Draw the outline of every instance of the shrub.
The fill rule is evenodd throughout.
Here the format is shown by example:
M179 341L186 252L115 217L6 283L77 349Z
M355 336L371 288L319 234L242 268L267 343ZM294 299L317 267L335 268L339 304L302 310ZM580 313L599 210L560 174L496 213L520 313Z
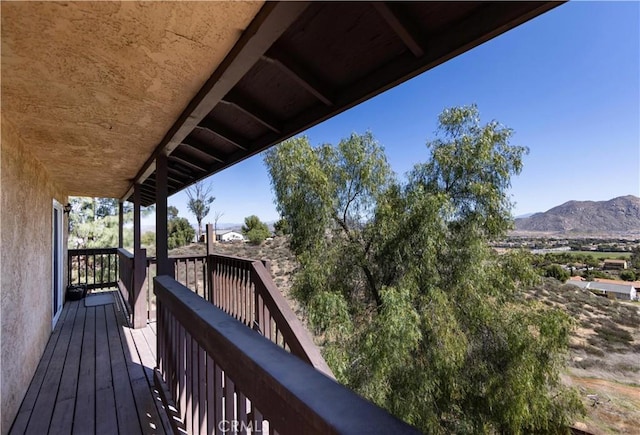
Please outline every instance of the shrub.
M633 338L629 332L614 324L612 325L601 326L594 328L594 331L603 339L608 343L617 343L626 344L633 341Z
M261 244L264 240L270 236L270 232L267 225L260 220L257 216L253 215L252 216L246 217L244 226L242 228L242 233L248 238L249 242L255 245Z
M148 231L141 235L141 244L144 246L151 246L155 245L155 232L151 231Z
M620 278L625 281L635 281L636 277L636 275L634 271L632 270L625 270L620 273Z
M546 267L545 272L545 276L548 277L554 278L563 283L568 280L570 276L569 272L563 269L560 265L556 264L551 265Z

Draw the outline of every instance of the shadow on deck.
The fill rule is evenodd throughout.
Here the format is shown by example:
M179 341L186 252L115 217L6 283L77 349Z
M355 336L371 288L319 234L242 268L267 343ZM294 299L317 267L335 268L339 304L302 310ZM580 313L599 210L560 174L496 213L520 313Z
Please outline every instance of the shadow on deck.
M11 429L10 434L95 433L106 434L171 433L169 422L162 403L154 386L153 373L156 362L156 341L155 322L137 330L128 327L117 290L88 296L80 301L68 301L52 334ZM94 302L98 305L90 306Z

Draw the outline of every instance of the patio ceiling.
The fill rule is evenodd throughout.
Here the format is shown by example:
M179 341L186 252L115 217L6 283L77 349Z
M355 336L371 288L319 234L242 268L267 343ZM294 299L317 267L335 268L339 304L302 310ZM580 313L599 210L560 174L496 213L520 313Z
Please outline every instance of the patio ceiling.
M189 102L223 60L262 6L263 2L53 2L3 1L1 7L2 25L1 29L2 45L1 59L2 125L9 124L27 149L47 168L48 175L67 194L106 197L121 197L127 190L133 178Z
M556 2L413 2L401 3L337 2L315 3L290 2L258 4L232 3L124 3L114 6L110 3L71 4L10 4L11 20L5 18L5 2L2 11L2 116L11 122L39 158L56 172L55 176L71 194L131 198L133 182L141 183L143 206L155 203L155 156L168 153L169 195L228 167L494 37L560 4ZM5 105L5 81L9 76L9 99ZM20 8L34 12L31 17L22 15ZM240 39L238 30L247 27Z

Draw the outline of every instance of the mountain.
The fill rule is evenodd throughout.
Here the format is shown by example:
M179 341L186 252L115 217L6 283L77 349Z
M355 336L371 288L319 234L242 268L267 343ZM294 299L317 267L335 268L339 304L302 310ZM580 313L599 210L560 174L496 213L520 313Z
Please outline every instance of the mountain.
M516 232L543 232L566 233L635 233L640 232L640 198L632 195L628 195L605 201L570 201L542 213L536 213L528 217L515 220Z

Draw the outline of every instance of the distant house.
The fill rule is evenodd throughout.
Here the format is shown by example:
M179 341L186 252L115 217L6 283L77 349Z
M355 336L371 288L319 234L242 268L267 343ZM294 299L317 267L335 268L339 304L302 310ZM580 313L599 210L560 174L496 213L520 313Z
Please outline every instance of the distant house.
M628 265L626 260L620 260L606 259L605 261L604 259L603 269L616 270L620 270L627 269Z
M216 235L216 240L220 242L245 241L243 240L245 240L243 235L242 234L235 231L228 231L224 232L221 232L217 234Z
M580 281L572 279L569 283L588 290L594 293L614 297L617 299L632 300L637 300L637 289L631 284L615 284L593 281Z

